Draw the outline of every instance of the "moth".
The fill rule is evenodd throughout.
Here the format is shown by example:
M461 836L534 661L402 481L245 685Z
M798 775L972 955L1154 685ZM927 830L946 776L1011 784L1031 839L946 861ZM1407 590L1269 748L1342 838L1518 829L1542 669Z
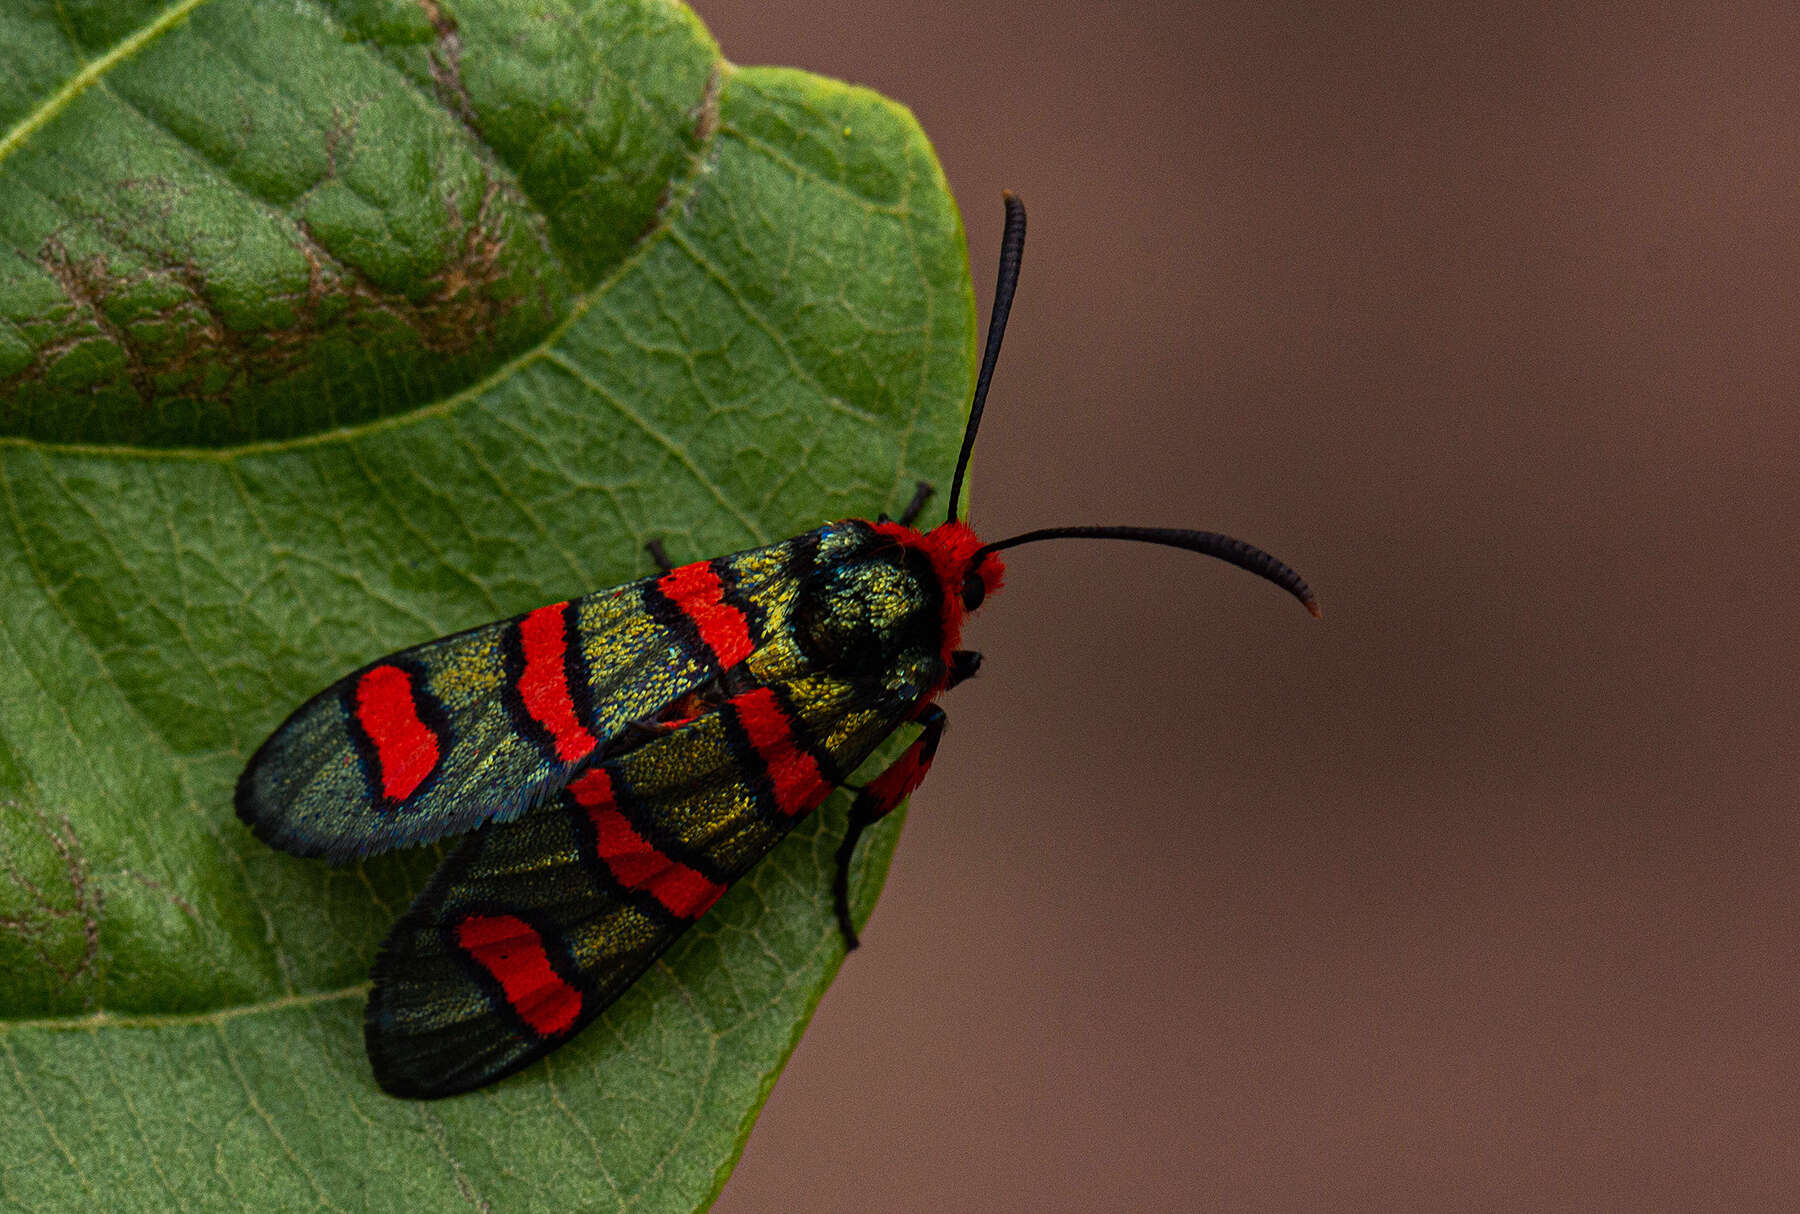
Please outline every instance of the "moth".
M841 520L779 543L676 567L651 577L408 648L348 674L301 705L259 748L237 782L235 810L261 840L285 852L342 862L464 834L379 947L365 1019L366 1046L379 1086L396 1097L437 1098L472 1090L521 1069L565 1043L621 995L674 940L899 729L919 730L898 759L856 790L833 881L837 920L847 948L856 947L846 882L860 833L903 801L927 775L947 723L936 698L977 673L981 655L960 647L965 619L1003 584L1002 550L1056 538L1119 539L1166 545L1220 558L1275 582L1318 615L1314 595L1296 572L1254 546L1212 532L1100 526L1046 528L984 544L956 512L1019 274L1027 220L1022 202L1008 192L1001 260L986 344L943 523L923 532L912 525L931 494L924 484L900 521Z

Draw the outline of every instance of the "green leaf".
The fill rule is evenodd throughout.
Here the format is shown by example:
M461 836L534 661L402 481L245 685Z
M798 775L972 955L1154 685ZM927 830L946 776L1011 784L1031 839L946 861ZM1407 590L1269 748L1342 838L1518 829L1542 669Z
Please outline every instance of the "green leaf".
M546 1063L478 1094L428 1105L390 1100L372 1085L359 1025L372 949L437 858L417 853L339 870L265 849L233 817L231 786L249 752L306 694L384 651L647 573L646 537L687 558L735 550L841 517L899 509L917 479L947 476L973 368L973 302L960 223L936 161L909 113L872 93L791 71L731 67L688 11L657 0L12 0L0 16L0 327L0 966L0 1199L17 1208L694 1209L717 1193L774 1078L841 958L827 890L844 808L835 802L786 842L602 1020ZM895 837L887 828L866 847L857 900L870 905Z

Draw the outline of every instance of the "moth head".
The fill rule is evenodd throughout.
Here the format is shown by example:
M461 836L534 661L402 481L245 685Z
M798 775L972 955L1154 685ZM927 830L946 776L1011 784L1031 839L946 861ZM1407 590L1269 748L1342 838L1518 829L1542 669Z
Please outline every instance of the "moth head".
M888 540L910 562L937 601L935 646L947 669L954 651L959 647L964 619L1004 584L1004 564L998 556L986 550L971 528L961 520L951 520L923 533L897 523L878 523L874 529Z

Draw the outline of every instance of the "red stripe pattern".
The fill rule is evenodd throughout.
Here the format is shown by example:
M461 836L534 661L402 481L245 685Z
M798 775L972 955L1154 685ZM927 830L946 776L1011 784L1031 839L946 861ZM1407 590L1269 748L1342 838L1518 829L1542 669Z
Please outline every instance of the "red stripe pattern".
M437 764L441 753L437 736L420 718L414 696L413 675L396 665L379 665L361 675L353 699L357 722L373 745L382 793L393 801L404 801L421 785Z
M820 804L831 791L815 759L798 745L789 716L771 689L763 686L732 699L731 703L751 745L767 770L776 809L783 815L794 817L809 812Z
M725 601L722 581L710 562L699 562L675 569L658 580L658 588L694 625L700 638L721 668L733 666L747 658L753 649L748 623L742 611Z
M525 921L513 915L488 916L471 913L455 924L456 943L498 982L509 1005L533 1031L544 1038L567 1031L579 1018L583 996L554 971L540 933Z
M884 816L919 787L929 771L932 760L924 755L926 738L922 736L911 744L894 763L864 786L863 794L875 817Z
M524 667L517 683L517 691L528 714L548 733L558 759L568 763L590 754L599 742L578 718L568 678L566 659L568 646L566 602L538 608L521 619L518 628Z
M586 809L595 834L595 851L623 888L647 892L671 915L691 920L706 912L726 891L726 886L667 856L642 837L618 809L610 772L603 766L586 772L569 786L578 804Z

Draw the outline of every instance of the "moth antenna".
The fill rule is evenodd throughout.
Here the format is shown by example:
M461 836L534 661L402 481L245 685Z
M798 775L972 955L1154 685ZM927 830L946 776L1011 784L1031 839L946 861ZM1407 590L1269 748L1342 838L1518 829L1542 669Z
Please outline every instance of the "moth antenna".
M1316 598L1304 579L1293 569L1263 550L1243 541L1214 532L1142 527L1075 526L1040 529L985 545L976 552L968 567L975 568L987 553L1040 541L1065 538L1129 540L1169 546L1224 560L1272 582L1298 599L1316 619L1322 615Z
M1026 231L1026 212L1022 200L1010 191L1004 191L1005 221L996 288L986 338L986 344L962 444L949 494L947 522L956 522L964 477L976 438L992 376L1002 343L1008 316L1019 277Z

